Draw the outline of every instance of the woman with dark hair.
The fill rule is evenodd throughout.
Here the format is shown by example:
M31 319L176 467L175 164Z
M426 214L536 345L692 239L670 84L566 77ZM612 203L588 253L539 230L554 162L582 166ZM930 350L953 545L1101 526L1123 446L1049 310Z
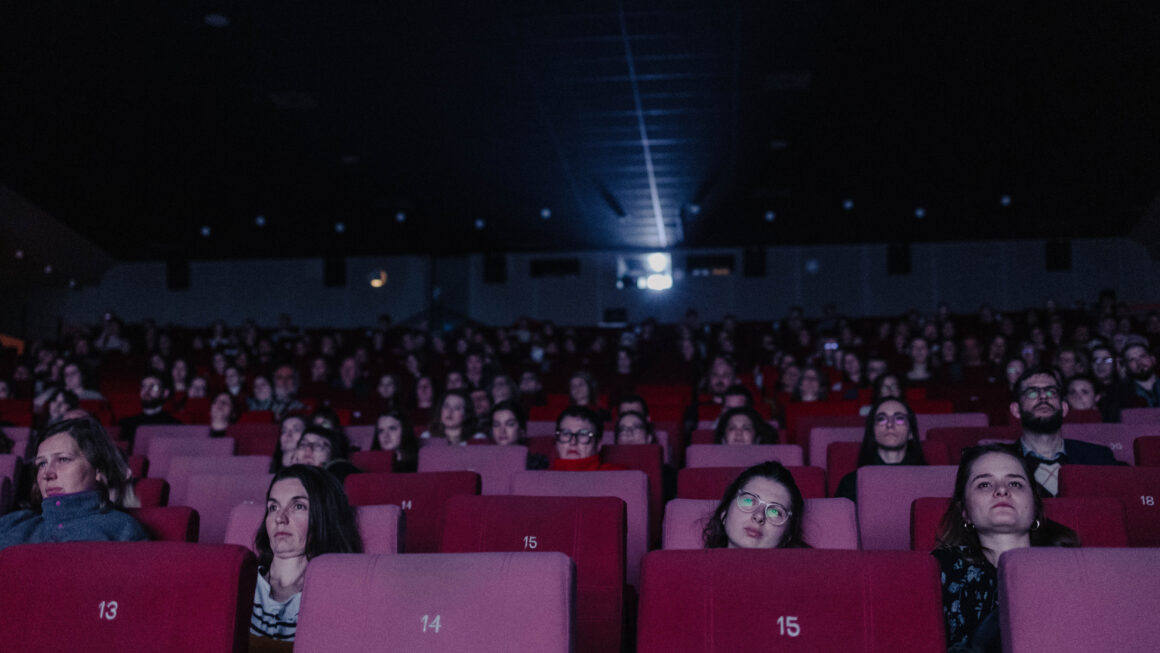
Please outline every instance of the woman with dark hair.
M746 469L730 485L703 530L704 548L746 548L763 549L786 548L810 548L803 538L804 500L790 472L778 462L770 461Z
M396 409L401 405L400 396L400 384L398 376L393 373L383 373L379 377L375 390L375 401L379 403L383 411Z
M215 395L210 405L210 437L225 437L228 426L237 421L237 405L233 396L227 391L221 391Z
M425 439L441 438L448 444L465 446L468 439L486 439L486 435L475 431L476 417L471 399L465 391L452 389L446 392L436 404L432 422L420 438Z
M614 431L616 437L615 441L617 445L651 444L656 442L653 424L647 419L643 413L634 410L620 413L617 418Z
M29 543L79 541L139 541L148 539L146 532L132 517L120 511L126 494L127 480L120 461L120 453L99 422L91 418L66 419L50 426L39 440L35 464L37 476L31 491L32 504L37 509L16 511L0 518L0 549L13 545Z
M801 368L801 374L793 393L792 402L811 402L825 400L828 394L827 384L823 380L823 373L819 368L813 365L807 365Z
M890 396L876 401L871 407L866 421L864 435L860 448L857 467L872 465L926 465L920 440L916 415L904 401ZM857 469L843 476L835 493L835 497L841 497L856 501L856 487Z
M362 542L358 530L355 512L349 503L340 481L324 470L304 465L293 465L276 473L267 491L265 516L256 533L255 540L259 571L251 618L250 634L285 641L294 641L304 578L309 561L320 555L330 553L362 553Z
M302 464L324 468L341 481L347 476L361 471L348 461L350 448L349 441L343 432L331 430L320 424L312 424L306 428L298 442L291 460L293 465Z
M387 410L380 414L375 423L375 430L370 447L370 451L393 451L395 455L393 466L395 472L412 472L417 470L417 460L418 442L412 425L405 413L396 408Z
M1072 529L1046 518L1041 497L1034 490L1033 478L1020 451L1008 445L992 444L965 449L957 474L953 495L939 527L938 546L932 553L940 563L948 646L950 650L979 651L999 651L1000 645L997 606L997 566L1001 554L1008 550L1033 546L1078 547L1080 542Z
M719 444L748 445L753 444L776 444L777 436L776 432L770 424L766 422L757 411L749 407L737 407L725 411L719 418L715 432L715 441Z
M872 402L877 402L885 398L893 397L901 399L905 397L905 391L906 387L903 376L888 371L881 374L874 380L873 387Z
M498 446L528 445L527 432L527 421L526 414L518 402L509 399L497 403L491 411L490 416L490 428L492 441ZM547 469L550 464L549 458L541 454L528 453L525 469L540 470Z
M280 435L273 454L269 471L275 473L290 465L297 445L306 427L306 420L303 416L296 414L291 414L282 418L280 422Z

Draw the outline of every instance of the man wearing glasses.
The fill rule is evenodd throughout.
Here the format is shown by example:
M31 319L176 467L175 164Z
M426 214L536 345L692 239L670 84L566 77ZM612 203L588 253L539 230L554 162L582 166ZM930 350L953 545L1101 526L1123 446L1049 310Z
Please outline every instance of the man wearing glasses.
M1058 474L1062 464L1112 465L1117 463L1110 449L1104 446L1071 439L1064 439L1061 432L1063 421L1070 408L1064 399L1062 379L1053 367L1033 367L1026 370L1014 384L1010 413L1020 421L1022 429L1019 445L1034 474L1036 484L1045 496L1055 496L1058 492Z
M594 471L623 470L628 469L622 465L601 463L599 455L600 443L603 433L603 422L595 412L583 406L569 406L558 417L556 425L556 457L550 462L549 471Z

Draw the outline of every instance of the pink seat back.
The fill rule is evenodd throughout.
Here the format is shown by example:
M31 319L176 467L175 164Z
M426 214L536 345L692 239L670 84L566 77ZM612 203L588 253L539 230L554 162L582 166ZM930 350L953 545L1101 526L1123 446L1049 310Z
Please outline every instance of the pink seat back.
M914 500L923 497L950 497L953 492L957 466L868 466L857 469L857 508L860 538L863 550L909 550L911 545L910 537L911 505Z
M663 510L663 451L659 444L629 445L613 445L601 447L599 454L601 462L621 465L628 469L642 471L648 476L649 492L649 526L650 548L658 546L660 541L661 517Z
M444 521L444 505L450 497L462 494L478 495L480 490L480 476L473 472L457 471L453 472L429 472L398 474L352 474L345 479L345 487L351 504L356 506L373 505L395 505L401 507L406 516L406 526L404 540L404 550L410 553L428 553L437 551L441 540Z
M1136 437L1148 435L1160 435L1160 425L1154 424L1120 424L1086 423L1069 424L1065 423L1062 428L1062 434L1064 438L1079 440L1109 447L1117 460L1130 465L1133 461L1133 442Z
M369 451L374 437L375 427L372 423L371 425L362 425L348 426L344 430L349 440L353 450L360 451Z
M1059 497L1044 499L1044 510L1047 517L1075 530L1079 536L1081 544L1086 547L1127 547L1127 540L1124 504L1118 499L1102 497ZM949 498L924 497L915 500L912 505L911 532L911 549L919 551L931 551L937 544L937 532L943 516L950 502Z
M1135 464L1138 466L1147 466L1151 467L1160 466L1160 436L1144 436L1135 438L1134 445Z
M834 442L829 445L827 452L827 495L834 496L843 478L848 474L856 470L858 466L858 459L861 447L861 442ZM946 445L942 442L928 440L921 442L924 458L928 465L944 465L949 464Z
M200 523L198 512L186 506L174 506L172 507L153 507L134 509L128 511L147 531L151 540L159 541L186 542L197 543Z
M1160 426L1160 407L1155 407L1151 408L1126 408L1121 411L1121 424L1150 424Z
M678 498L697 499L710 499L719 500L727 488L746 468L742 467L702 467L681 469L678 473ZM811 466L795 466L788 468L804 499L824 498L826 494L826 479L824 470Z
M925 440L930 430L934 428L963 427L985 427L989 425L987 413L978 412L963 412L959 413L916 413L918 423L920 440Z
M19 486L18 474L21 467L21 457L13 454L0 454L0 515L6 514L13 507L16 490Z
M210 433L210 428L208 424L194 425L176 424L178 425L140 425L135 432L132 453L148 455L150 443L154 436L165 436L209 439Z
M165 478L168 474L170 463L174 456L192 456L216 458L233 456L237 441L231 438L202 438L159 434L150 439L146 456L149 462L149 471L154 477Z
M391 554L400 553L402 545L403 515L401 507L393 505L356 506L359 533L362 539L364 553L377 554ZM264 525L265 513L265 503L246 502L234 506L230 512L224 537L224 543L240 545L254 550L256 531Z
M239 456L211 458L196 456L173 456L170 461L169 470L165 478L170 485L169 505L189 505L187 501L189 480L192 475L204 473L213 473L247 475L267 475L271 459L260 456Z
M294 649L296 653L379 650L386 644L397 651L524 651L571 653L573 632L573 563L563 553L501 553L381 555L322 555L308 565Z
M133 481L133 491L141 508L164 507L169 505L170 488L168 482L159 478L138 478Z
M555 436L556 425L555 421L529 421L527 424L527 437L546 436Z
M267 491L273 477L271 473L243 474L202 473L189 477L186 500L181 504L196 509L200 516L200 528L199 543L218 544L223 543L230 512L234 506L247 501L264 505Z
M819 499L805 499L803 522L803 537L812 547L820 549L837 549L858 550L858 535L854 503L846 499ZM672 499L666 505L664 520L663 549L703 549L702 531L719 500Z
M810 465L828 469L828 449L831 443L838 442L849 442L860 443L864 435L864 427L819 427L811 429L809 433L809 441L808 460Z
M244 653L248 647L248 632L257 575L255 555L242 548L231 546L208 546L179 542L144 542L140 543L80 542L15 546L0 551L0 611L4 616L0 631L5 651L51 651L69 649L98 653L120 653L125 651L214 652Z
M1115 651L1119 653L1149 653L1155 650L1160 637L1160 583L1156 582L1156 571L1160 566L1160 549L1071 549L1040 547L1011 550L1003 554L999 563L999 612L1003 649L1006 653L1030 653L1044 651Z
M645 558L640 606L637 652L644 653L787 650L832 653L855 651L874 653L946 650L937 560L925 553L783 549L761 550L654 551Z
M1063 465L1059 473L1059 497L1097 496L1119 498L1123 503L1125 508L1128 545L1134 547L1160 547L1160 468L1146 467Z
M418 472L457 471L471 471L479 474L482 481L482 495L505 495L509 493L511 475L526 469L528 451L526 447L517 445L510 446L482 445L471 447L439 446L422 448L419 452L418 465Z
M447 521L456 526L444 530L441 553L548 551L564 553L574 560L577 591L576 601L577 651L581 653L619 650L622 641L625 571L625 503L617 498L603 497L456 496L449 499L446 508Z
M396 452L392 451L372 450L374 451L359 451L353 452L350 456L350 462L363 472L376 473L393 473L396 456Z
M947 446L948 463L957 465L961 460L961 456L963 449L977 445L983 442L1006 441L1012 442L1018 439L1021 433L1018 427L1004 426L990 426L986 427L941 427L932 429L928 434L928 440L942 442Z
M620 471L567 472L551 471L523 471L512 475L511 495L524 496L609 496L621 498L627 506L626 553L626 578L629 583L639 587L640 560L648 549L648 477L642 472L634 470Z
M802 448L797 445L780 444L768 445L741 445L714 444L710 445L691 445L686 451L686 468L707 467L747 467L773 460L781 463L786 466L801 466L803 462Z

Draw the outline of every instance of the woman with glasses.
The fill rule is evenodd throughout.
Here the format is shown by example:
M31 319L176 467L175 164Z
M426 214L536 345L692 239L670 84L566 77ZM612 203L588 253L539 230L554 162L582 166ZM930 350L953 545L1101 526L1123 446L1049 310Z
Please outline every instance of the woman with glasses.
M349 442L342 432L332 430L320 425L315 424L307 427L298 442L291 458L291 464L302 464L325 469L341 481L347 476L361 471L347 460L349 453Z
M873 465L926 465L919 436L916 415L905 402L898 398L886 397L875 402L870 408L858 457L858 467ZM835 493L835 497L843 497L856 502L856 485L857 469L843 476Z
M746 469L728 488L703 530L704 548L739 548L762 549L787 548L810 548L803 538L803 498L790 472L778 462L770 461Z
M555 471L601 471L626 469L623 465L601 463L599 453L603 423L598 414L584 406L570 406L562 412L557 420L556 433L556 457L551 462L549 469Z
M948 649L954 651L1000 651L997 605L997 566L1001 554L1009 550L1034 546L1079 547L1078 537L1071 529L1046 518L1041 497L1034 489L1033 476L1020 452L1008 445L992 444L965 449L956 477L953 495L939 527L937 548L931 553L940 563Z

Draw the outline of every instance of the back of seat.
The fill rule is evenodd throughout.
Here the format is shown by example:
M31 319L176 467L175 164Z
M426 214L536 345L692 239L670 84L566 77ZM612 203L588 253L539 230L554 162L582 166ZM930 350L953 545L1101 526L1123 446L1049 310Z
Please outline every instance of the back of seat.
M352 474L345 479L345 487L351 504L355 506L372 505L399 505L407 517L403 549L409 553L430 553L438 551L444 525L444 505L450 497L463 494L478 495L480 490L480 476L474 472L455 471L451 472L425 472L401 474Z

